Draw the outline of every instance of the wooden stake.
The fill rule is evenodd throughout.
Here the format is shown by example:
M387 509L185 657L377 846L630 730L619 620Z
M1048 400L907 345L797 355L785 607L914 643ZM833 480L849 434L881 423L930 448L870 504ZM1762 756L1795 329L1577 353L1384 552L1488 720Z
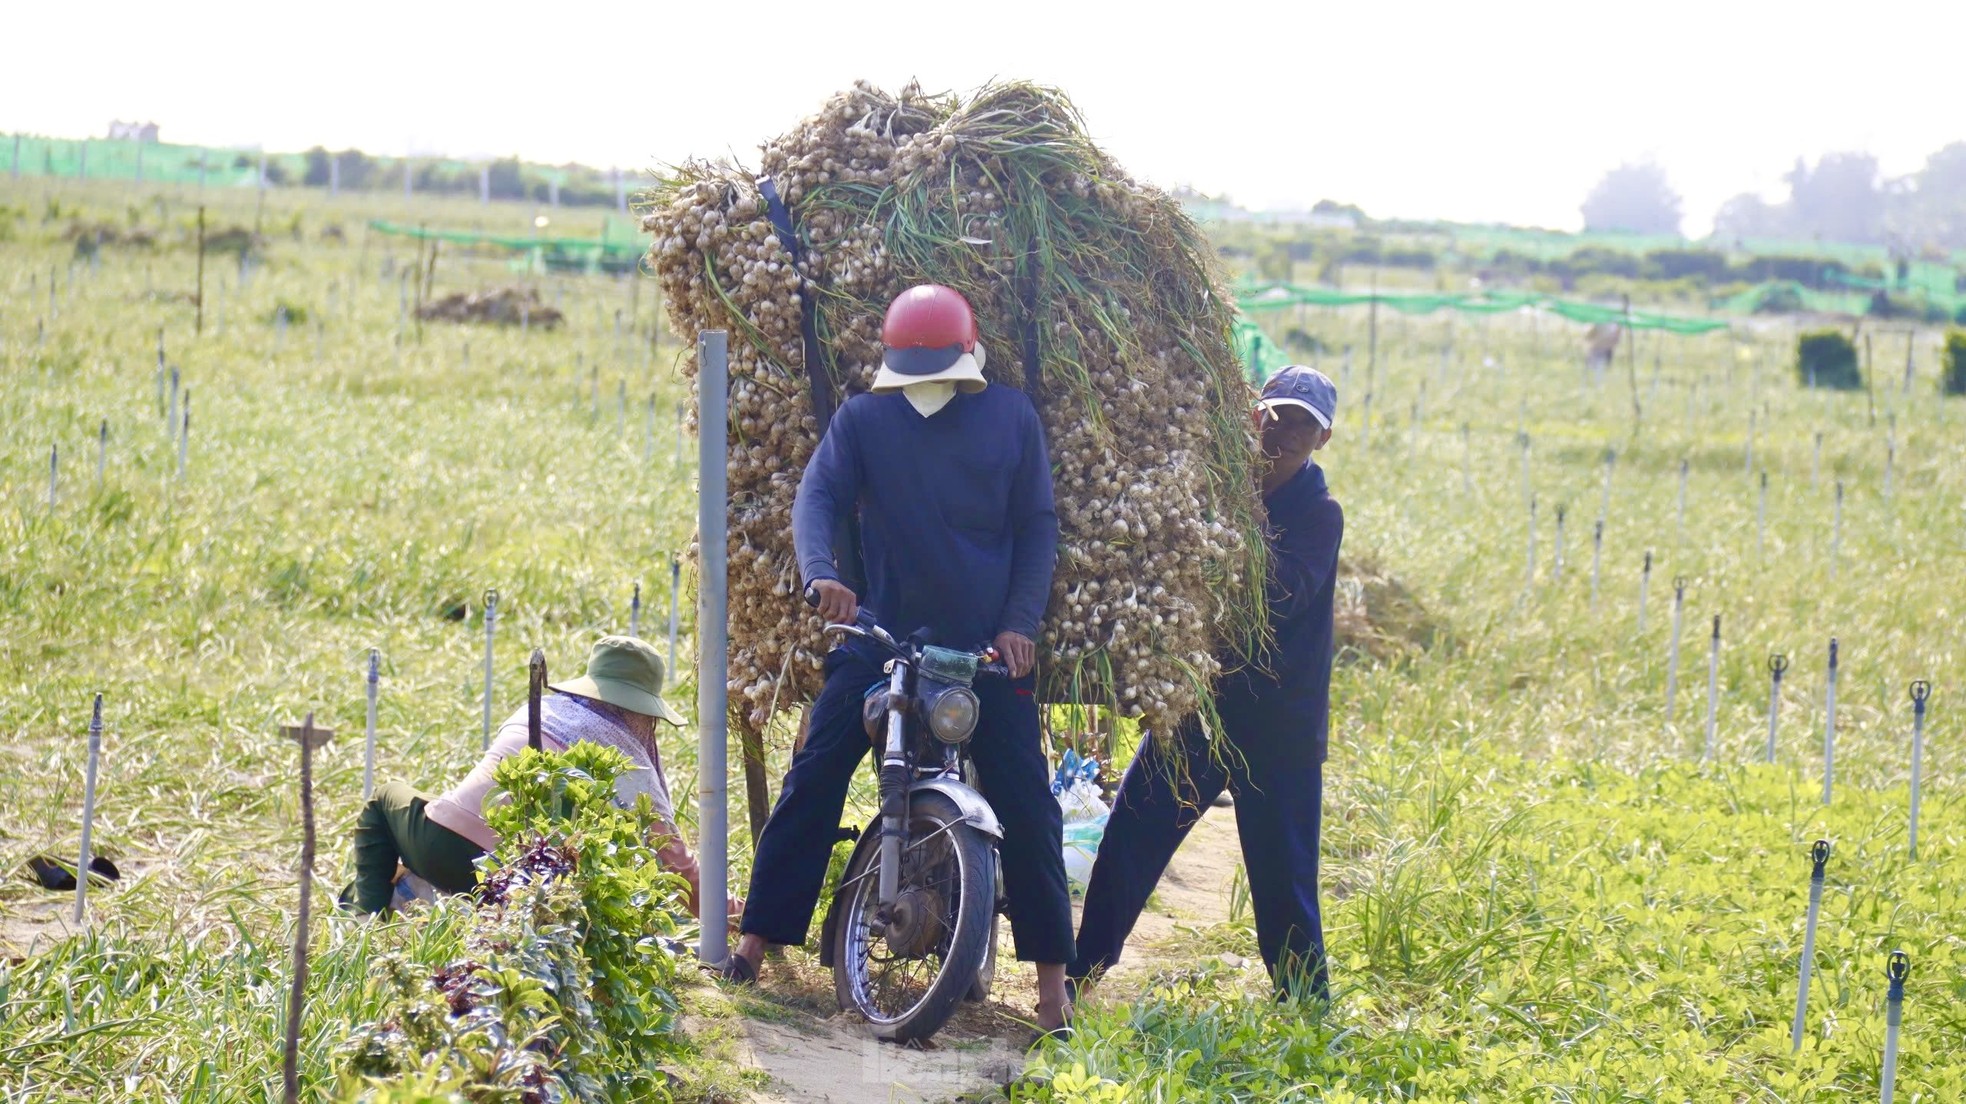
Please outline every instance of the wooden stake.
M298 1044L308 970L308 949L311 912L311 894L316 843L312 785L312 753L332 738L332 730L316 727L311 710L301 726L284 726L282 734L300 744L300 785L303 837L299 874L300 895L293 955L293 975L289 998L283 1057L284 1102L294 1104L299 1101Z

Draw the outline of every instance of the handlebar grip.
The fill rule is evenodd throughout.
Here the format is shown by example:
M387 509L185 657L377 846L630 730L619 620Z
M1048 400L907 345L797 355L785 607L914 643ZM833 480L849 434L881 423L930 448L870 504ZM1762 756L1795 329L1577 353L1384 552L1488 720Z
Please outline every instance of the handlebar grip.
M816 588L813 584L807 583L803 591L803 597L806 604L811 608L817 608L820 603L819 595Z
M986 663L978 663L977 671L978 675L985 675L1007 679L1011 678L1008 666L1002 663Z

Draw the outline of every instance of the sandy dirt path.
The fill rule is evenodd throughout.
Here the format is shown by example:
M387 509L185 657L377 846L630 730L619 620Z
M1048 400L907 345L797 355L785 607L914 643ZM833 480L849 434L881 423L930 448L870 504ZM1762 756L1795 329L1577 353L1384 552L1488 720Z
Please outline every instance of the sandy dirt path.
M740 998L733 1047L737 1060L762 1072L770 1081L750 1097L761 1104L908 1104L976 1098L1015 1079L1022 1071L1036 995L1032 969L1012 962L1008 933L1003 933L995 998L987 1004L965 1006L926 1049L880 1044L853 1017L837 1012L829 976L811 957L791 955L767 966L759 994ZM1183 844L1129 940L1125 956L1102 988L1111 999L1129 995L1165 960L1161 951L1182 926L1201 927L1227 920L1230 888L1241 857L1233 809L1212 809Z

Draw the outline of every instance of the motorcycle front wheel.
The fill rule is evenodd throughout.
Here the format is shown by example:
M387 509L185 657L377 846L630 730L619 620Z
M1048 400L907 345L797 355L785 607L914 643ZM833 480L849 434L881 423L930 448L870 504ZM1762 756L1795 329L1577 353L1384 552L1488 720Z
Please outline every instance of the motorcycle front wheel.
M966 821L953 801L938 792L924 791L911 797L908 845L903 851L897 898L885 908L879 902L879 846L875 843L858 848L841 878L840 921L834 931L833 970L839 1005L866 1017L878 1038L898 1042L925 1040L938 1030L978 978L988 947L996 901L996 852L991 839Z

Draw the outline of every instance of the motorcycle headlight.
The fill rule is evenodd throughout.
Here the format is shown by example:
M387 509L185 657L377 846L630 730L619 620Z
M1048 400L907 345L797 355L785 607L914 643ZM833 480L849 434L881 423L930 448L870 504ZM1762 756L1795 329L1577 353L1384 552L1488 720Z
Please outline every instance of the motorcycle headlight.
M940 691L931 702L928 711L928 720L931 733L939 740L952 744L959 743L969 738L977 724L980 710L978 698L972 690L964 687L949 687Z

